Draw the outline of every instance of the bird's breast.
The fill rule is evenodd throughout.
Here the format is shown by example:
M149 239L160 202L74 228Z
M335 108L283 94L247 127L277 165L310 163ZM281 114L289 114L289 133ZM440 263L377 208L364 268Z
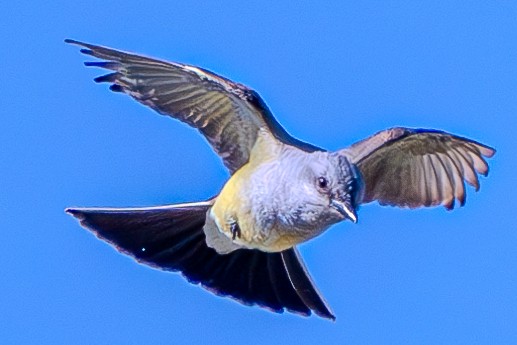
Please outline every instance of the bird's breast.
M329 226L322 226L317 214L311 214L305 207L309 196L302 182L295 172L296 164L285 164L281 157L277 157L259 164L249 163L234 173L222 189L212 209L211 213L220 231L229 238L233 238L232 229L232 224L238 224L240 231L240 237L236 236L233 240L236 244L249 248L259 249L265 251L280 251L290 248L319 234Z

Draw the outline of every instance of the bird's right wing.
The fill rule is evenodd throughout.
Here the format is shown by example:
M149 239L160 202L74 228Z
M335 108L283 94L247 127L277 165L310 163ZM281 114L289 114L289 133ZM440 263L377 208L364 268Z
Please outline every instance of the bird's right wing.
M382 131L341 151L351 162L357 166L362 176L364 184L364 194L362 198L362 204L378 200L379 204L413 208L425 206L434 206L442 204L448 209L454 208L455 198L463 206L466 197L464 180L479 190L479 182L477 174L487 175L489 169L484 157L491 157L496 153L494 149L471 140L440 131L397 127Z
M250 152L256 140L259 129L264 129L271 132L275 138L285 143L295 145L307 151L319 150L318 148L300 141L291 136L281 127L257 92L241 84L234 82L201 68L184 64L163 61L73 40L65 40L65 42L82 46L81 52L106 61L86 62L85 65L103 68L114 72L94 79L98 82L107 82L112 84L110 90L125 93L161 114L177 119L199 130L205 136L232 174L248 161Z

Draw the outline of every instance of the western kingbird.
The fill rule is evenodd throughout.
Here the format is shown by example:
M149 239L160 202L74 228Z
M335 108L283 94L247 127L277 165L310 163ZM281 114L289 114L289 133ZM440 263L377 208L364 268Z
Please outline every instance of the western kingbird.
M311 279L296 248L301 243L319 235L330 226L346 219L357 222L357 210L360 205L374 201L384 205L412 208L442 205L449 210L454 208L456 200L462 207L465 202L465 182L479 190L478 174L487 176L488 166L484 157L492 157L496 150L477 142L441 131L398 127L385 130L339 151L330 152L294 138L280 126L258 93L247 87L195 66L158 60L72 40L65 41L83 47L80 52L103 60L84 64L107 69L112 73L95 78L96 82L108 82L112 91L125 93L161 114L177 119L199 130L222 159L231 176L218 195L206 201L144 208L69 208L65 211L79 219L82 225L123 253L132 256L139 262L158 269L181 272L190 283L199 284L217 295L228 296L246 305L258 305L276 312L288 311L307 316L313 312L325 318L336 319Z

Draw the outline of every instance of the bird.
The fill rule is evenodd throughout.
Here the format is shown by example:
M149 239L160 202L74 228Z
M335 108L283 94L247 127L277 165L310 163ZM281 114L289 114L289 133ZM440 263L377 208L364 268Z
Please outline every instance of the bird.
M342 221L357 222L359 207L370 202L409 209L443 205L448 211L466 202L466 183L479 190L479 175L488 176L487 159L495 155L495 149L476 141L435 129L395 127L380 131L365 139L337 151L329 151L292 137L277 121L263 99L252 89L200 67L176 62L170 62L66 38L65 43L81 46L80 52L97 60L85 62L85 66L101 68L110 72L93 80L98 83L109 83L111 91L126 94L160 114L176 119L198 130L221 158L230 175L219 194L202 201L146 207L120 208L98 207L70 207L65 210L99 238L140 263L159 270L179 272L191 283L200 285L214 294L231 298L245 305L256 305L277 313L288 312L304 316L313 314L335 321L335 315L312 279L298 250L298 245L320 235L333 225Z

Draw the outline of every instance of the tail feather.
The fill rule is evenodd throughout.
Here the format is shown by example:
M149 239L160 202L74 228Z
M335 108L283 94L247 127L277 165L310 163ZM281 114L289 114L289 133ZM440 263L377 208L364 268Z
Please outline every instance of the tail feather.
M222 255L206 245L205 236L203 230L206 214L212 203L208 202L195 203L144 208L70 208L65 211L77 218L82 226L90 230L99 238L113 245L117 250L134 258L141 263L158 269L181 272L190 283L199 284L217 295L228 296L246 305L258 305L276 312L288 311L307 316L313 312L325 318L336 319L315 287L294 247L281 253L268 253L256 250L238 249L228 254Z

